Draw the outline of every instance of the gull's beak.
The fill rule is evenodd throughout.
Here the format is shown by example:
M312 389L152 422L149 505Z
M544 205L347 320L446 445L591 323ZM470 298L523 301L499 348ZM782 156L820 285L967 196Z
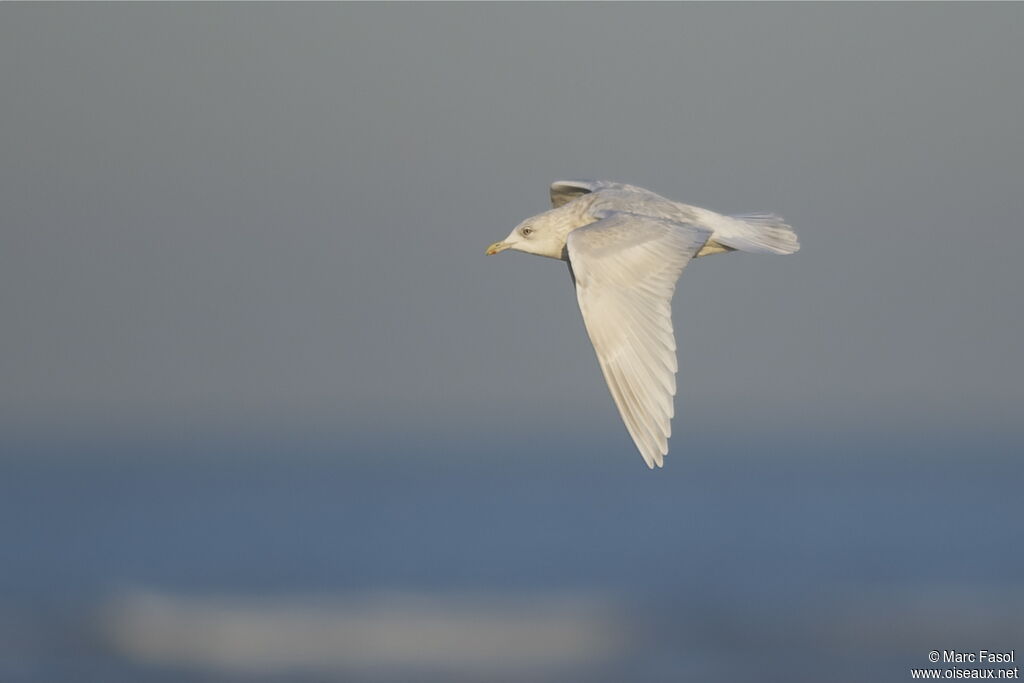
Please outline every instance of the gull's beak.
M511 245L505 242L496 242L488 247L484 254L491 255L496 254L509 248Z

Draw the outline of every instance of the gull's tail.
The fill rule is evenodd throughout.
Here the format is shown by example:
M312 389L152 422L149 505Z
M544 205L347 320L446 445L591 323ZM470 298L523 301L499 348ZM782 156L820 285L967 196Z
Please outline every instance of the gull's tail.
M733 249L753 253L790 254L797 252L800 247L796 234L788 224L779 216L765 213L751 213L731 215L728 230L721 230L716 237L717 241Z

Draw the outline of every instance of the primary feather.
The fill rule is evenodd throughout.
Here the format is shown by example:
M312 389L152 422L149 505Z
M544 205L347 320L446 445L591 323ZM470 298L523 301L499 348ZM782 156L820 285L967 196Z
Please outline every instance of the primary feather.
M649 467L662 466L668 443L675 391L676 349L671 319L671 300L678 277L686 265L708 240L710 231L695 226L625 213L612 213L608 217L569 233L567 244L575 279L578 303L609 389L629 432Z

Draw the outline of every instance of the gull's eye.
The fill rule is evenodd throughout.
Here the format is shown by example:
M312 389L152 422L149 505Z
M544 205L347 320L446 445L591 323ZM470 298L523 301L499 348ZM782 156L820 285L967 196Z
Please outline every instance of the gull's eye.
M521 235L525 237L527 237L531 235L534 231L535 230L529 227L523 227L520 231Z

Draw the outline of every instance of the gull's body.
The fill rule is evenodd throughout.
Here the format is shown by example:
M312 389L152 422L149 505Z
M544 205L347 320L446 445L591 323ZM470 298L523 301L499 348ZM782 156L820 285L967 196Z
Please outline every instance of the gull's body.
M642 188L609 181L558 181L551 186L552 209L522 222L505 240L489 247L488 255L510 249L567 261L575 284L579 306L609 389L630 435L649 467L662 466L671 430L676 369L675 342L671 319L671 300L677 279L692 258L729 251L788 254L800 249L795 233L780 218L766 214L728 216L667 199Z

